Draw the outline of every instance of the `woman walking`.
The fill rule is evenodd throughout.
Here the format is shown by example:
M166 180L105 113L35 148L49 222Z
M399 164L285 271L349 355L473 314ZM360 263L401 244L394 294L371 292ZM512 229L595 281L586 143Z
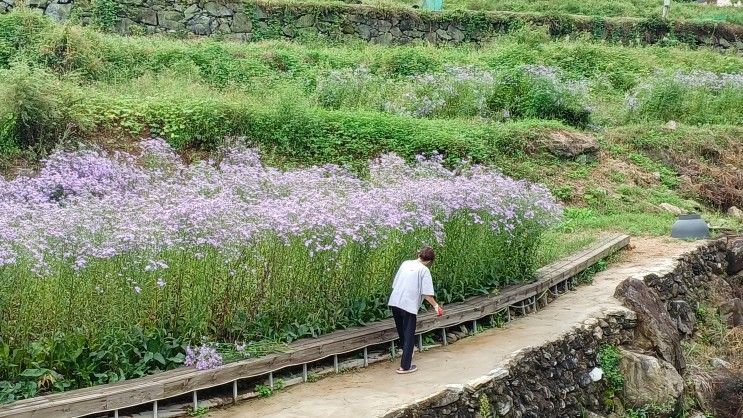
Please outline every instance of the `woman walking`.
M432 306L440 317L444 312L435 299L431 273L429 269L433 263L435 258L434 250L430 247L424 247L419 251L417 259L404 261L398 270L393 282L393 289L388 304L391 308L403 352L401 360L401 365L396 373L402 374L411 373L417 371L417 367L411 364L415 340L415 332L418 312L424 298Z

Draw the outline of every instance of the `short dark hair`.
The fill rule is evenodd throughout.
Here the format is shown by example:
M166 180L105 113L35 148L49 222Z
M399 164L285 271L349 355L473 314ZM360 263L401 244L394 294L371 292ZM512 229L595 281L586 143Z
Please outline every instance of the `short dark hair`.
M434 261L436 256L434 251L432 247L428 246L425 246L419 251L418 256L422 261L428 261L432 262Z

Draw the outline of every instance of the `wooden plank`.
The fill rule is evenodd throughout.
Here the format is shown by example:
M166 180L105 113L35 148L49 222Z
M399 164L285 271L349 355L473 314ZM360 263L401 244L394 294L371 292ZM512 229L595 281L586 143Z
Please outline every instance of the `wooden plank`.
M298 366L335 355L356 351L372 345L386 343L397 339L397 332L392 320L384 320L362 327L355 327L337 331L317 338L300 340L292 344L287 353L277 353L224 365L218 368L202 371L186 368L182 368L141 378L14 402L0 407L0 417L74 417L125 408L185 394L193 391L230 383L238 379L260 376L289 367ZM537 281L525 284L505 286L498 295L479 295L461 303L449 305L444 316L438 317L433 313L418 315L417 334L469 322L498 312L507 307L540 294L551 287L583 271L600 259L629 244L629 237L625 235L612 235L603 238L593 245L542 268L537 271Z

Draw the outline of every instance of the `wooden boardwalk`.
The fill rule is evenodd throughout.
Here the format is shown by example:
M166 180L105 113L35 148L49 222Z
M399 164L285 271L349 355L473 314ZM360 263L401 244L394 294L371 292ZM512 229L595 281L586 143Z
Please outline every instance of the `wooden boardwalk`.
M156 411L158 401L194 392L212 387L232 383L235 391L239 379L268 375L288 367L305 366L309 363L341 354L363 350L365 354L367 347L397 340L396 329L391 319L364 326L337 331L320 337L299 340L290 345L288 352L272 354L262 357L230 363L214 369L199 371L192 368L181 368L141 378L33 398L0 406L0 417L76 417L111 411L144 404L151 404ZM499 294L474 297L460 303L447 305L445 313L441 318L431 313L419 315L417 330L419 334L471 322L495 314L526 314L527 310L538 309L540 300L550 294L556 295L561 287L566 290L575 276L602 259L629 244L629 235L612 235L601 239L591 246L538 270L536 282L506 287Z

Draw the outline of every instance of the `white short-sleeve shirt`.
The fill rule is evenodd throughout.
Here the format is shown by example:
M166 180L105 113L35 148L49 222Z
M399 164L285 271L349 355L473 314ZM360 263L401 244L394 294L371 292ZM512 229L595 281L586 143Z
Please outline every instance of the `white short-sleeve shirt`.
M430 270L418 260L409 260L402 263L393 281L393 289L387 305L394 306L413 314L417 315L424 295L434 296L434 290Z

